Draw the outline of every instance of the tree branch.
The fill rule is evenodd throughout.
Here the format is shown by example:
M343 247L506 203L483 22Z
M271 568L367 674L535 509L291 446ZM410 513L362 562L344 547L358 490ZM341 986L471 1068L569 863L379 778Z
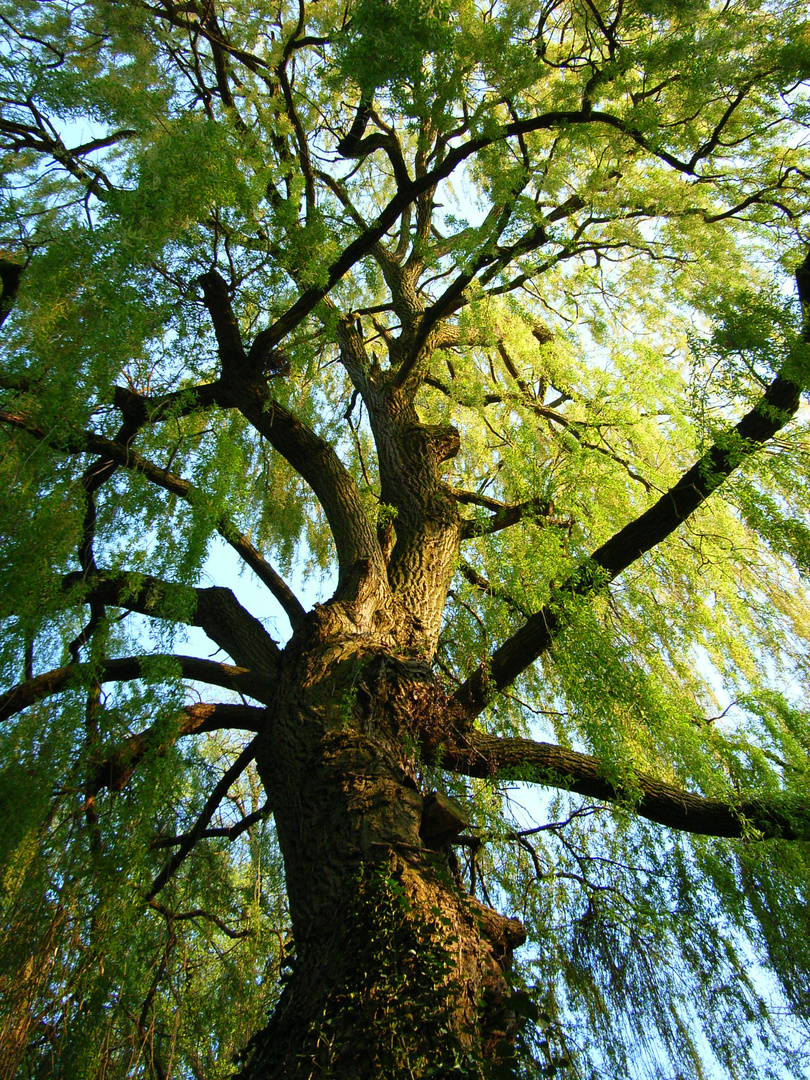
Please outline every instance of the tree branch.
M217 730L228 729L259 731L267 720L267 712L262 708L241 704L216 704L198 703L182 709L180 722L172 733L168 733L162 724L159 731L150 728L126 739L111 751L102 761L95 765L92 775L85 787L87 797L95 796L105 789L121 791L147 753L162 753L181 737L202 734Z
M190 911L177 913L170 910L153 899L149 903L150 907L164 916L169 923L202 918L213 923L229 938L233 940L239 940L253 935L254 930L250 928L242 930L235 930L228 926L224 921L214 914L203 909L195 909Z
M153 883L147 895L147 900L152 900L174 874L200 838L214 813L230 788L256 756L258 736L243 750L212 791L193 827L184 835L178 851L171 857Z
M142 395L126 387L115 385L113 393L113 403L126 418L131 418L139 424L155 423L188 415L199 409L209 408L217 404L220 390L218 381L191 386L164 394L151 396Z
M501 531L527 519L538 525L549 525L567 529L571 527L571 519L552 517L554 505L551 500L536 497L517 504L508 504L474 493L451 488L450 493L458 502L479 505L495 511L487 521L465 520L462 525L461 539L465 540Z
M218 403L226 408L236 407L254 427L288 462L311 487L324 509L337 549L340 580L345 581L361 561L374 567L384 581L385 569L376 534L363 505L356 483L329 443L320 437L271 396L262 371L267 356L272 354L277 341L271 328L258 333L249 353L245 352L226 282L213 268L200 278L206 303L215 329L222 366Z
M606 457L620 465L631 479L639 483L650 493L654 486L642 475L635 470L629 460L609 448L590 441L582 434L580 422L571 419L550 406L533 399L524 380L515 378L516 370L513 365L510 373L522 392L513 394L488 393L479 401L471 397L466 400L453 392L439 379L431 375L425 378L425 383L449 398L474 410L479 404L488 405L507 404L521 407L561 427L576 440L580 446ZM499 342L498 347L503 357L507 355Z
M179 476L157 466L126 445L89 432L63 440L47 437L45 432L23 414L0 410L0 423L6 423L46 442L55 449L70 453L99 452L109 461L137 472L156 485L189 502L199 494L193 486ZM306 612L290 588L255 547L228 519L223 517L216 524L217 531L243 559L278 601L288 616L293 630L301 625ZM159 399L158 412L172 407L168 400ZM127 409L139 409L140 405L127 396ZM167 395L167 399L174 401L174 395Z
M149 616L198 626L240 666L274 671L281 653L278 647L259 621L239 603L231 590L223 587L198 588L167 582L148 574L117 571L95 570L89 573L70 573L63 580L63 588L83 587L83 602L97 602L130 610Z
M2 285L2 292L0 292L0 327L2 325L9 313L16 299L24 268L22 264L0 256L0 285Z
M283 609L294 631L301 627L306 616L306 611L290 587L246 537L237 531L226 520L221 519L217 526L218 531L268 589Z
M369 119L376 119L373 109L373 102L361 98L358 104L354 120L348 133L338 142L337 151L344 158L362 160L380 148L385 152L390 162L398 189L402 190L407 188L411 182L398 138L393 130L377 132L363 138Z
M525 617L529 618L529 613L520 605L514 599L506 590L493 584L482 576L473 566L462 560L459 564L458 571L465 580L480 592L500 600L517 611Z
M328 442L316 434L269 394L267 387L258 381L237 380L229 388L228 404L235 404L254 427L311 487L324 510L337 550L340 583L346 581L360 563L373 567L381 580L385 580L385 568L376 533L363 504L357 484Z
M482 712L491 693L507 686L544 653L566 621L564 607L566 598L582 597L598 592L630 565L676 530L743 461L781 429L795 414L799 406L801 387L790 378L779 373L758 402L729 433L714 443L692 468L646 512L623 528L591 555L557 590L557 602L543 607L497 649L486 664L482 664L457 691L455 697L472 718ZM797 272L797 285L805 313L803 340L810 343L810 257L810 251Z
M742 799L736 804L701 796L643 774L632 777L634 791L626 792L603 776L598 759L563 747L521 738L499 738L477 730L471 730L450 748L443 750L440 763L443 768L471 777L514 779L558 788L612 803L627 803L637 791L641 797L632 805L635 812L653 822L695 834L734 838L744 837L753 828L769 838L810 840L810 804L772 796L766 799Z
M370 226L348 245L326 270L323 283L306 289L292 306L268 329L269 345L276 345L309 315L340 279L384 237L407 207L416 201L418 197L451 175L467 158L499 141L533 132L583 124L604 125L619 131L674 169L687 175L694 175L694 166L655 146L638 130L612 114L589 110L559 110L529 119L514 121L505 125L491 135L479 135L454 148L431 170L401 186Z
M0 695L0 722L34 704L69 689L79 688L93 680L103 683L149 679L149 666L172 664L178 667L183 678L223 687L267 703L274 689L266 676L257 675L245 668L190 656L167 654L153 654L106 660L98 663L74 664L55 669L19 684Z

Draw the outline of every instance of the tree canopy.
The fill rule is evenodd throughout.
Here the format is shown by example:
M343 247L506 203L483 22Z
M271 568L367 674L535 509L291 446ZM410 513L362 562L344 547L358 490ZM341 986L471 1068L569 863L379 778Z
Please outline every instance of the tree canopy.
M239 1063L246 1076L788 1077L810 1075L810 21L800 0L0 0L0 1076L216 1080ZM300 1021L316 1049L296 1066L272 1064L256 1034L316 998L314 956L331 903L323 881L372 881L384 845L388 868L377 891L357 887L352 909L401 1002L405 1028L432 992L444 1059L419 1049L413 1029L349 1068L345 1040ZM326 783L338 767L345 793L358 776L396 775L397 808L382 827L376 802L352 811L371 841L340 825ZM435 941L472 903L493 959L451 975ZM380 977L339 969L341 1021L358 1032L382 1022ZM484 1034L470 1035L450 989L468 977ZM419 916L408 851L433 852ZM508 973L510 1012L494 1021L495 961Z

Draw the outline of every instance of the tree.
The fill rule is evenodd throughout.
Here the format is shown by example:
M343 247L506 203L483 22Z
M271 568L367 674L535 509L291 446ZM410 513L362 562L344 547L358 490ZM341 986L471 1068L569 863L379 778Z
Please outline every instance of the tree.
M810 177L807 147L810 28L801 2L754 0L349 0L269 4L261 0L4 0L2 64L2 574L2 1075L108 1077L402 1077L802 1075L807 1063L810 716L801 699L810 664L810 448L801 394L810 382ZM228 547L262 592L252 613L235 596L242 585L207 556ZM513 804L536 791L531 825ZM322 603L302 603L320 579Z

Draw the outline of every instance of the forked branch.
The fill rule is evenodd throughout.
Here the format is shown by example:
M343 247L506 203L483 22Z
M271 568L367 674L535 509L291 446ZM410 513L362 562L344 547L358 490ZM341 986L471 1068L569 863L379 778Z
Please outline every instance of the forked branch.
M182 838L178 849L155 879L147 895L147 900L153 899L175 873L206 830L208 824L228 791L256 756L257 738L255 738L239 755L214 788L192 828Z

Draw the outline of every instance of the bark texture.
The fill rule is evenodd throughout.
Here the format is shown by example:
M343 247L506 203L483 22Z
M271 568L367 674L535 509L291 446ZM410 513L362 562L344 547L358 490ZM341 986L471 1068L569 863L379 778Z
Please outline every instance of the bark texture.
M416 753L432 724L444 726L448 716L434 714L445 700L421 657L392 655L390 633L358 635L344 604L316 609L285 651L278 693L257 759L272 805L285 864L294 942L288 981L269 1025L253 1039L239 1075L245 1080L314 1076L351 1078L436 1075L477 1075L482 1061L492 1061L515 1034L508 976L512 950L526 938L521 924L488 908L467 894L456 877L448 844L458 830L458 817L434 813L437 800L417 787Z

